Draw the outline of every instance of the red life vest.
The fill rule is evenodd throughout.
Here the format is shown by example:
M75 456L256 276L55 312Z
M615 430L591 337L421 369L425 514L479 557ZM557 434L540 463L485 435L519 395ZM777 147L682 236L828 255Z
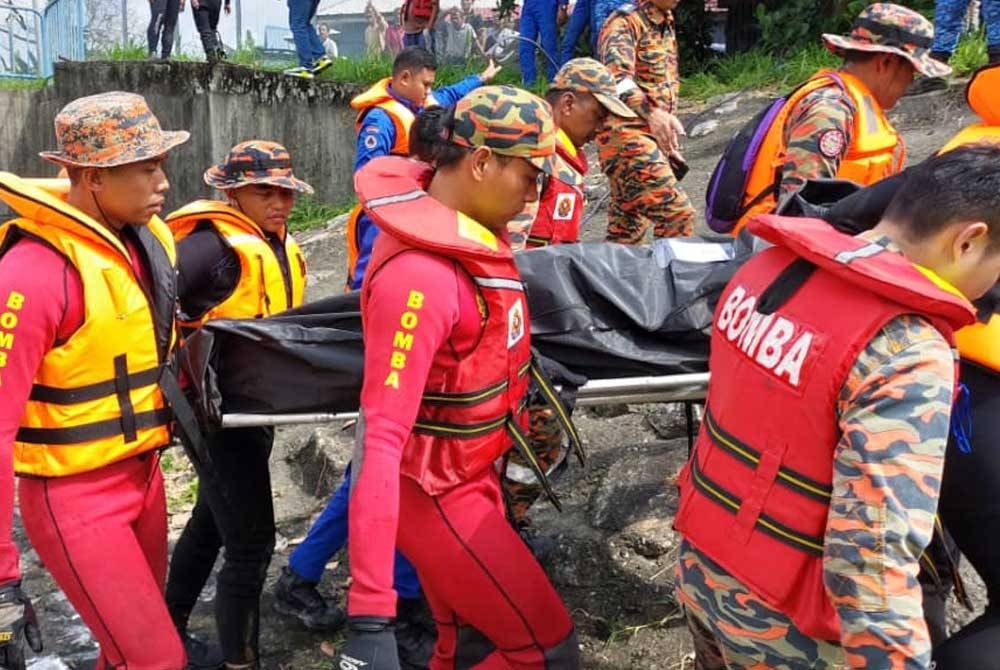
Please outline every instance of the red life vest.
M542 194L537 213L526 240L526 247L531 248L563 243L574 243L579 241L580 227L583 212L584 198L581 190L552 177L548 182ZM586 156L574 146L564 132L559 130L556 151L581 177L587 173L588 167Z
M841 388L859 353L886 322L906 312L926 316L954 347L953 331L974 321L974 308L966 299L938 286L906 258L873 242L839 233L823 221L766 216L752 220L750 231L777 245L759 254L738 271L721 295L712 330L710 368L713 372L708 394L705 417L691 458L679 476L680 504L675 526L689 541L772 606L790 617L801 632L815 639L840 640L839 620L823 585L822 559L831 488L833 453L840 436L835 409ZM818 268L782 306L766 317L755 309L761 296L796 259L806 259Z
M489 467L512 446L510 431L526 429L527 419L524 407L531 361L529 319L523 285L509 245L475 221L430 197L424 190L434 172L425 164L394 157L379 157L371 161L355 175L355 189L367 213L383 232L377 239L361 293L362 316L367 315L370 280L400 252L417 249L437 254L458 262L477 287L483 320L482 336L474 350L456 364L432 365L415 425L404 448L400 473L416 481L430 495L440 494L469 479ZM406 326L419 320L419 308L414 307L411 318L404 315L399 330L400 353L405 355Z

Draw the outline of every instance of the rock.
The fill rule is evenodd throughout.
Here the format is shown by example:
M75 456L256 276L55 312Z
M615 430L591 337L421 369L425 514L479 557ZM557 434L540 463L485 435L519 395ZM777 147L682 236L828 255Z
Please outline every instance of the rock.
M648 559L655 559L666 555L676 545L674 532L669 524L660 519L645 519L630 525L621 533L621 542L627 546L638 555ZM673 522L672 517L666 521Z
M304 492L316 498L327 498L339 484L347 461L333 458L337 454L342 453L341 442L335 431L339 432L339 426L334 428L316 428L305 442L300 447L289 450L285 457L291 468L293 475L297 475L298 483Z
M717 107L713 110L715 114L722 116L726 115L731 114L737 111L739 106L737 100L734 99Z
M687 133L689 138L697 138L709 135L717 130L720 125L720 121L716 119L710 119L705 121L701 122L696 125Z
M591 496L589 504L589 523L593 528L612 531L621 531L641 521L665 525L668 530L676 510L677 496L675 488L670 482L687 458L687 439L651 443L647 445L627 447L609 469ZM645 531L652 526L643 526Z
M669 404L657 404L641 406L640 412L645 415L646 423L660 439L667 440L681 438L688 439L688 424L684 403L671 403ZM697 434L697 416L693 415L694 420L693 431Z

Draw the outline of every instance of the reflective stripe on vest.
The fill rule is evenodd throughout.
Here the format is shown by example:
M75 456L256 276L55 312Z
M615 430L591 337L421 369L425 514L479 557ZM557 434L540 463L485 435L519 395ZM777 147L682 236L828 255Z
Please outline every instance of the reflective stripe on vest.
M47 351L37 372L14 445L15 471L24 475L55 477L90 471L170 443L168 425L171 415L158 384L161 374L170 374L166 364L174 342L173 307L175 300L173 239L164 223L155 217L145 226L131 229L148 261L153 293L148 295L136 277L129 251L118 238L82 213L30 182L8 174L0 174L0 197L15 210L27 216L0 227L1 249L21 234L38 240L64 257L80 275L85 308L84 321L68 340Z
M205 200L194 202L171 214L166 221L178 242L190 235L201 221L209 221L227 247L234 251L240 262L240 277L232 293L202 315L186 315L191 318L181 323L185 326L195 328L212 319L227 318L255 318L269 316L300 305L303 299L306 281L306 264L304 254L289 232L284 234L284 248L288 265L288 282L277 253L265 236L264 231L240 211L222 202Z
M781 180L781 171L784 165L786 147L785 140L788 117L801 100L816 90L828 86L841 86L851 101L854 111L851 143L836 173L837 178L853 180L863 185L870 185L901 170L905 157L905 145L865 85L855 77L844 72L825 70L817 74L791 94L765 136L747 182L745 206L755 202L732 230L734 237L750 219L759 214L773 212L777 204L776 194Z

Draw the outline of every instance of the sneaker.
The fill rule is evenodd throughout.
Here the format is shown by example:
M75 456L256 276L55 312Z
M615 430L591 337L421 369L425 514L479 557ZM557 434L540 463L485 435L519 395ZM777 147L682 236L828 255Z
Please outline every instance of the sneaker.
M284 75L294 77L310 80L314 78L314 72L309 68L299 66L282 71Z
M433 652L437 636L433 618L423 599L401 599L397 600L397 615L395 623L395 634L401 670L427 670Z
M932 78L923 76L918 76L903 94L908 97L920 95L935 91L943 90L948 88L948 83L946 79L942 77L936 77Z
M333 61L326 56L322 56L314 62L313 66L311 69L312 75L317 75L324 71L333 65Z
M309 630L329 632L339 629L347 620L344 612L322 596L316 588L317 584L300 577L286 566L275 585L273 608L279 613L296 619Z
M217 670L223 667L224 659L221 649L217 644L206 642L188 633L182 633L181 635L188 661L187 670Z

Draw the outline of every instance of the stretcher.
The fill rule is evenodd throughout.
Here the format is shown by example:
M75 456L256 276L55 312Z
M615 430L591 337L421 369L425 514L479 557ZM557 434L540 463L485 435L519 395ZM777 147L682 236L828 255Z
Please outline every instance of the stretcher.
M697 239L661 240L649 246L633 247L603 243L562 245L517 254L531 318L532 343L540 356L566 373L549 375L555 384L574 388L576 406L703 400L707 391L709 330L718 296L738 266L755 251L752 244L729 240L722 243ZM363 376L363 347L358 293L336 295L266 319L211 321L187 340L181 361L194 389L190 394L202 421L215 428L345 421L356 416Z

